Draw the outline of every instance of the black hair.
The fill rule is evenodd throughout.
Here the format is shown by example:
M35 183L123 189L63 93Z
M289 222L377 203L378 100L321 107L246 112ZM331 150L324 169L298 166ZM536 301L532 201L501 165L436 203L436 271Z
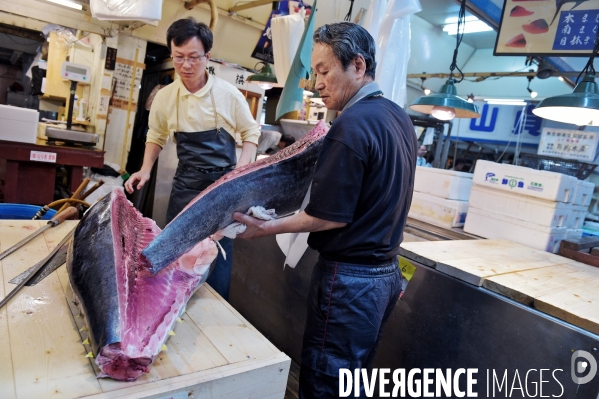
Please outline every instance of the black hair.
M333 52L340 62L346 71L349 64L356 56L361 55L364 57L366 65L365 75L374 79L376 70L375 47L376 49L374 40L367 30L359 25L349 22L338 22L324 25L318 28L313 35L313 39L314 43L322 43L330 46Z
M281 137L280 142L282 142L286 144L286 146L288 146L292 144L296 141L294 137L287 134L283 134Z
M183 19L179 19L171 24L167 31L167 46L170 52L171 50L171 42L176 46L180 46L196 36L202 43L205 53L207 53L211 50L213 43L213 34L207 25L201 22L197 22L193 17Z

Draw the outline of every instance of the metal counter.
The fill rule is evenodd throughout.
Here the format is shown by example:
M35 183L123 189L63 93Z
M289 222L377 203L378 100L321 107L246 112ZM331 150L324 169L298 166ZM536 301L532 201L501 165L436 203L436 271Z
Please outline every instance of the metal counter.
M599 393L599 375L584 385L576 385L571 378L571 358L574 351L583 349L599 359L599 336L549 316L485 289L468 284L423 265L415 263L417 270L386 326L373 367L392 369L437 368L445 369L478 368L476 390L478 397L531 397L542 378L543 396L569 398L597 399ZM235 240L232 283L230 303L275 345L299 364L303 329L306 315L305 304L311 272L319 254L309 248L295 269L283 268L284 256L272 236L253 241ZM493 395L493 370L500 381L505 374L507 384L499 391L497 384ZM520 379L524 395L519 388ZM541 378L540 369L545 369ZM516 386L509 395L512 385Z

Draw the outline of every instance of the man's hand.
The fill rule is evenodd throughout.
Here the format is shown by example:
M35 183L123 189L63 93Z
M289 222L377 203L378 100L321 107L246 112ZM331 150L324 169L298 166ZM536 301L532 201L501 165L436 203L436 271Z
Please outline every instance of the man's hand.
M235 212L232 218L246 225L247 226L246 231L242 233L237 235L236 238L240 238L250 240L268 235L269 235L265 228L265 224L269 222L264 220L258 219L253 217L239 212Z
M126 190L131 195L135 189L140 190L150 178L150 173L141 170L131 175L129 179L125 182L124 186ZM134 185L137 183L136 187Z

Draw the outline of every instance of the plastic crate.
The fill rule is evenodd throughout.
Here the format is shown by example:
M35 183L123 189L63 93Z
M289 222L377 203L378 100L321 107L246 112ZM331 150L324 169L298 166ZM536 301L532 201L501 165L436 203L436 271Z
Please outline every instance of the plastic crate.
M31 220L35 215L42 207L38 205L18 204L8 203L0 203L0 219ZM56 214L56 210L50 209L44 216L41 220L49 220Z
M519 166L529 167L529 168L560 173L567 175L576 177L581 180L586 179L595 169L599 165L578 161L527 153L520 153Z

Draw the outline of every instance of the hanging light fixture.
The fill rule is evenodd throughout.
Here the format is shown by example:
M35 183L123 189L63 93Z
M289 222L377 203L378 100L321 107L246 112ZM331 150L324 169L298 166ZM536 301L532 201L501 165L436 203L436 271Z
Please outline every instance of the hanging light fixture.
M527 76L528 81L527 90L530 94L531 98L536 98L538 94L538 93L530 88L531 81L532 81L534 77L532 76ZM532 73L532 70L531 71Z
M430 95L431 91L430 89L426 88L423 86L426 79L426 77L421 77L422 83L421 81L421 86L420 86L426 96Z
M269 90L275 85L277 84L277 79L268 63L258 62L255 67L255 70L259 63L263 65L259 73L248 76L247 81L258 85L265 90Z
M599 126L599 88L595 80L594 60L599 50L599 29L596 34L593 51L586 65L577 78L577 83L582 75L585 75L581 82L576 85L573 93L551 97L544 99L532 112L539 117L563 123L573 124L581 126L586 125Z
M455 117L460 118L477 118L481 116L475 104L467 101L462 98L457 96L457 91L454 85L456 81L453 77L454 70L457 69L461 77L457 82L461 82L464 77L462 72L457 66L457 59L458 49L463 37L464 31L466 0L462 0L458 17L458 26L456 38L456 47L454 51L453 60L450 66L450 74L449 78L441 88L438 93L420 97L410 106L411 109L421 113L430 114L434 117L441 120L451 120Z

